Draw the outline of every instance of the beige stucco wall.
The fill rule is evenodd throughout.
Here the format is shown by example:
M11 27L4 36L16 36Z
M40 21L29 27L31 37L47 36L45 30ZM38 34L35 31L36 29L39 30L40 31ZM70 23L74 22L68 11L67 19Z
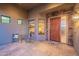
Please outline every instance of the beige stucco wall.
M16 22L17 25L17 20L19 19L23 19L25 21L23 21L25 25L28 25L27 24L26 22L28 17L27 11L20 7L15 4L10 4L4 3L6 4L0 4L0 15L10 16L12 21L13 19L15 21L14 24ZM21 33L20 34L28 32L27 31L27 29L26 26L24 27L24 25L20 25L19 28L21 29L19 29ZM26 29L26 31L23 31L23 27L24 28ZM13 24L13 26L14 26L14 25Z
M79 55L79 20L75 22L74 25L74 30L73 35L74 33L74 40L73 38L74 44L74 46L76 50L78 53Z
M0 15L1 15L10 16L11 18L11 22L8 24L6 24L0 23L0 36L1 40L0 38L0 44L5 44L13 41L12 36L13 34L17 34L22 35L22 36L27 35L27 27L26 29L27 25L26 21L27 17L27 12L23 9L19 8L21 7L16 6L16 4L0 4ZM17 24L17 19L19 19L22 18L24 19L22 24ZM0 16L0 17L1 17L2 16ZM1 19L0 18L0 20L1 20Z
M79 19L73 19L74 25L74 30L73 34L74 36L73 40L74 42L74 46L79 56ZM76 4L74 10L75 11L79 11L79 4ZM78 14L78 16L79 16L79 15ZM74 17L74 16L73 15L73 17Z
M14 19L24 18L27 19L27 12L23 9L19 7L14 4L0 4L0 14L9 16Z
M73 39L74 43L74 46L76 50L78 53L79 54L79 23L78 25L79 21L77 21L74 25L74 41ZM78 27L76 27L77 25Z
M41 16L42 18L44 15L45 14L42 14L50 11L50 10L58 6L63 5L59 3L58 4L56 3L53 4L53 3L49 4L45 4L32 9L31 10L29 13L29 17L38 18Z

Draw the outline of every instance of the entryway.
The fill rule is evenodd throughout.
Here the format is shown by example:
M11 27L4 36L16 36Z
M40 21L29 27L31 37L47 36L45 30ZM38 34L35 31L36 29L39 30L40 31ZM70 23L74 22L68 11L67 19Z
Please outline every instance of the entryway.
M53 18L50 18L50 39L51 41L55 41L60 42L60 29L61 17L57 17Z

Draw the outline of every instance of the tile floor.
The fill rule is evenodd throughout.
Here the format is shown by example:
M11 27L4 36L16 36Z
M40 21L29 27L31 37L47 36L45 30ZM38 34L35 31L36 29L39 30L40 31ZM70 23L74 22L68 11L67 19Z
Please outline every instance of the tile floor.
M0 56L73 56L77 55L73 47L71 46L65 45L67 44L62 44L55 42L51 43L47 41L33 41L29 42L21 42L23 43L18 42L14 43L10 43L6 45L1 45L0 48Z

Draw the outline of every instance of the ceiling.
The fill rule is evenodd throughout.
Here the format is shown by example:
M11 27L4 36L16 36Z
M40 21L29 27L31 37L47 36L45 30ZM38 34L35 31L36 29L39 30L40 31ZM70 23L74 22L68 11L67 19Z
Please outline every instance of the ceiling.
M62 11L73 10L73 8L75 4L73 3L68 4L70 3L65 3L67 4L63 4L58 6L54 8L48 9L50 10L43 11L43 13L51 13L57 11Z
M26 10L31 10L32 8L39 7L41 4L41 6L47 4L45 3L17 3L18 7L20 7ZM49 11L54 11L62 9L69 9L75 4L62 4L62 5L52 9Z
M20 3L16 4L20 7L21 7L27 10L31 9L40 5L42 5L42 3Z

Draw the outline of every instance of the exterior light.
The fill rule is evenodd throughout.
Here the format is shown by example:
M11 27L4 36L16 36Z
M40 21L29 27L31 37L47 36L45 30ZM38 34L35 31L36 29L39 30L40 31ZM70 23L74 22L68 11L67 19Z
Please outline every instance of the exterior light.
M74 16L73 19L79 19L79 16Z
M73 19L79 19L79 14L75 14L74 16L73 14Z

